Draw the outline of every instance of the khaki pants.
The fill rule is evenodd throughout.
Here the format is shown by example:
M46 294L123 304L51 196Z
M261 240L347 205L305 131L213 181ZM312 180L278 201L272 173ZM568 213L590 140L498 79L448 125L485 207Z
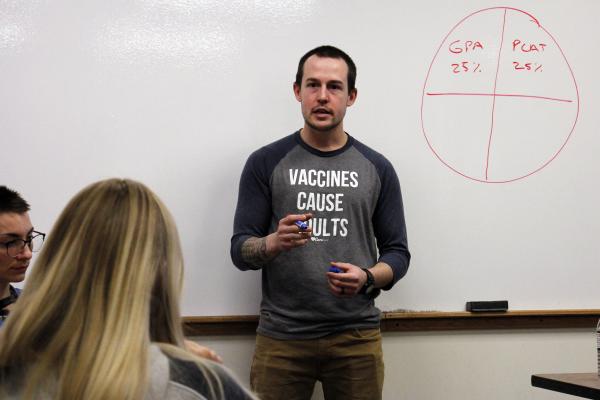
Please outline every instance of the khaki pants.
M382 353L380 329L355 329L315 339L305 340L278 340L258 334L256 340L256 347L250 375L251 389L263 400L310 400L316 380L321 381L325 400L347 399L374 400L381 399L384 375L384 366Z

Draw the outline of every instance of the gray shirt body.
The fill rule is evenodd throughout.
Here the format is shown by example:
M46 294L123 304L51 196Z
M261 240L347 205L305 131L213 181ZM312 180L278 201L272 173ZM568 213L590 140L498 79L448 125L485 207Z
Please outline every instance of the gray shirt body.
M304 143L298 132L260 149L250 156L243 171L234 224L231 252L234 263L239 269L257 269L261 266L247 264L241 257L241 246L250 236L263 237L276 230L279 220L289 214L313 213L313 219L309 221L313 234L308 244L282 253L262 268L262 298L258 333L281 339L314 338L352 328L370 328L379 326L379 311L374 304L374 299L379 293L378 289L369 295L359 294L351 298L337 298L329 291L326 274L332 262L346 262L368 269L381 260L392 267L394 279L385 289L389 289L406 273L410 258L407 245L405 222L399 183L392 165L381 155L349 136L345 147L331 152L321 152Z

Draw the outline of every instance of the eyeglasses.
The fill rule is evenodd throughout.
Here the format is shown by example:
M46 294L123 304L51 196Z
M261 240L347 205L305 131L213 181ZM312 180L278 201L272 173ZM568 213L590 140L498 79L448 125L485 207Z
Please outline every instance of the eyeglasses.
M24 249L26 244L32 252L38 252L41 248L43 244L46 234L41 232L33 231L31 237L26 240L20 239L15 239L9 242L3 243L6 249L7 255L15 259Z

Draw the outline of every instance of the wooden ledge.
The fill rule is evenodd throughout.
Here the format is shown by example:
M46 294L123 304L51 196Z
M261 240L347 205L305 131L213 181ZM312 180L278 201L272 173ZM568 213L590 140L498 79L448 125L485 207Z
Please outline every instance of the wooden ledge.
M484 330L507 329L545 329L568 328L591 328L596 326L600 317L600 309L591 309L589 310L527 310L487 313L455 312L384 312L382 318L382 331L431 331L454 330Z
M445 331L470 330L532 329L550 329L595 328L600 318L600 309L578 309L574 310L525 310L489 313L447 312L428 311L424 312L406 311L383 312L381 319L381 328L383 332ZM243 316L223 316L183 317L184 331L187 336L230 335L241 335L254 334L258 323L258 315L247 315Z
M244 316L218 316L196 317L183 317L184 333L187 336L231 335L254 334L258 325L258 315L246 315Z

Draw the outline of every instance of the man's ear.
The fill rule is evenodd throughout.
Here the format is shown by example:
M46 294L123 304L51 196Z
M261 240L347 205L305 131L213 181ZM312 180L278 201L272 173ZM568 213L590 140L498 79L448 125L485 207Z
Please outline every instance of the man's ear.
M293 88L294 94L297 100L298 101L300 102L301 101L300 92L300 87L295 81L293 84Z
M348 99L347 104L348 107L352 105L353 105L356 100L358 93L356 88L355 88L350 91Z

